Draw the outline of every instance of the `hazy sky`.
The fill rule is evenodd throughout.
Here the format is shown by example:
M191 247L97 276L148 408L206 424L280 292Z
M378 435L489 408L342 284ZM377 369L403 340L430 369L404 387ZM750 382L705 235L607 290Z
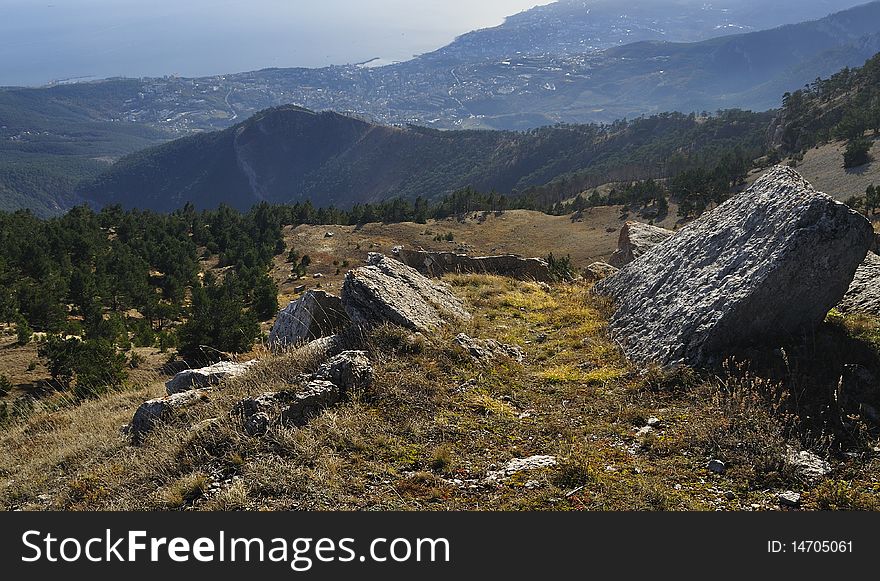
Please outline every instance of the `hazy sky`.
M376 57L402 61L416 54L439 48L464 32L501 23L504 17L550 0L41 0L0 0L0 85L40 84L53 80L80 77L187 75L198 76L279 66L319 66L357 62Z

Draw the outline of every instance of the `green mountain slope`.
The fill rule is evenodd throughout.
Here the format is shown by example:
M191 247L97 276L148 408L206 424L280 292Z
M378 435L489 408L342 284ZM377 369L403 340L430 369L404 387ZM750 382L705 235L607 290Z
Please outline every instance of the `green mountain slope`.
M466 186L512 194L544 184L564 174L592 167L598 182L626 167L631 178L655 176L671 159L686 160L737 146L754 153L761 152L771 115L732 111L707 120L675 113L606 126L592 125L555 126L523 132L493 131L440 131L412 126L404 128L377 125L335 113L315 113L298 107L288 106L265 111L228 130L189 137L128 156L100 176L81 185L76 194L100 205L111 204L168 211L192 201L197 207L214 207L221 203L244 209L259 201L285 203L309 200L317 206L346 206L396 197L436 197Z

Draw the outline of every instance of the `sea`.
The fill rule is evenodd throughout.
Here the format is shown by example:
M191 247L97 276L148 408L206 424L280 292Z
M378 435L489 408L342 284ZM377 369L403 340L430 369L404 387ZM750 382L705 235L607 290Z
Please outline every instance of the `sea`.
M508 16L548 1L531 0L307 0L0 0L0 86L41 86L54 83L114 77L208 76L274 67L320 67L337 64L367 63L373 67L401 61L444 46L457 36L471 30L498 25Z

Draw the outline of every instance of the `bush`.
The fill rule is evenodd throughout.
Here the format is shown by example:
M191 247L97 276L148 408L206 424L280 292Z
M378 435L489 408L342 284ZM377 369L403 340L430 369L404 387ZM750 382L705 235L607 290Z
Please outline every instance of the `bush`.
M84 341L74 338L67 339L51 335L46 342L40 346L39 353L46 361L51 376L62 389L68 389L74 384L74 395L81 399L97 396L122 383L128 377L125 369L127 362L125 356L117 352L113 344L105 340L90 340Z
M21 314L18 314L15 323L16 327L17 343L22 346L27 345L32 340L33 332L26 320Z
M844 153L844 168L848 169L858 167L868 163L871 159L869 153L872 146L872 141L863 137L859 137L850 140Z
M12 390L13 386L11 382L6 375L0 374L0 396L4 396L9 394Z
M556 281L564 281L573 280L575 273L571 263L570 254L563 258L556 258L552 253L548 256L547 260L550 276Z

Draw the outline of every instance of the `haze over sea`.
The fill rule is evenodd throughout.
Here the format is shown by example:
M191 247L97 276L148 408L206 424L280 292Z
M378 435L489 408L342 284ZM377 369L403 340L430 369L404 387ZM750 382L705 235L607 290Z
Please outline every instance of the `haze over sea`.
M538 4L548 4L548 0L252 0L43 0L0 0L0 85L41 85L54 81L85 78L160 76L168 75L203 76L275 67L312 67L360 62L379 57L385 62L410 59L413 55L437 49L467 31L500 24L505 17Z

